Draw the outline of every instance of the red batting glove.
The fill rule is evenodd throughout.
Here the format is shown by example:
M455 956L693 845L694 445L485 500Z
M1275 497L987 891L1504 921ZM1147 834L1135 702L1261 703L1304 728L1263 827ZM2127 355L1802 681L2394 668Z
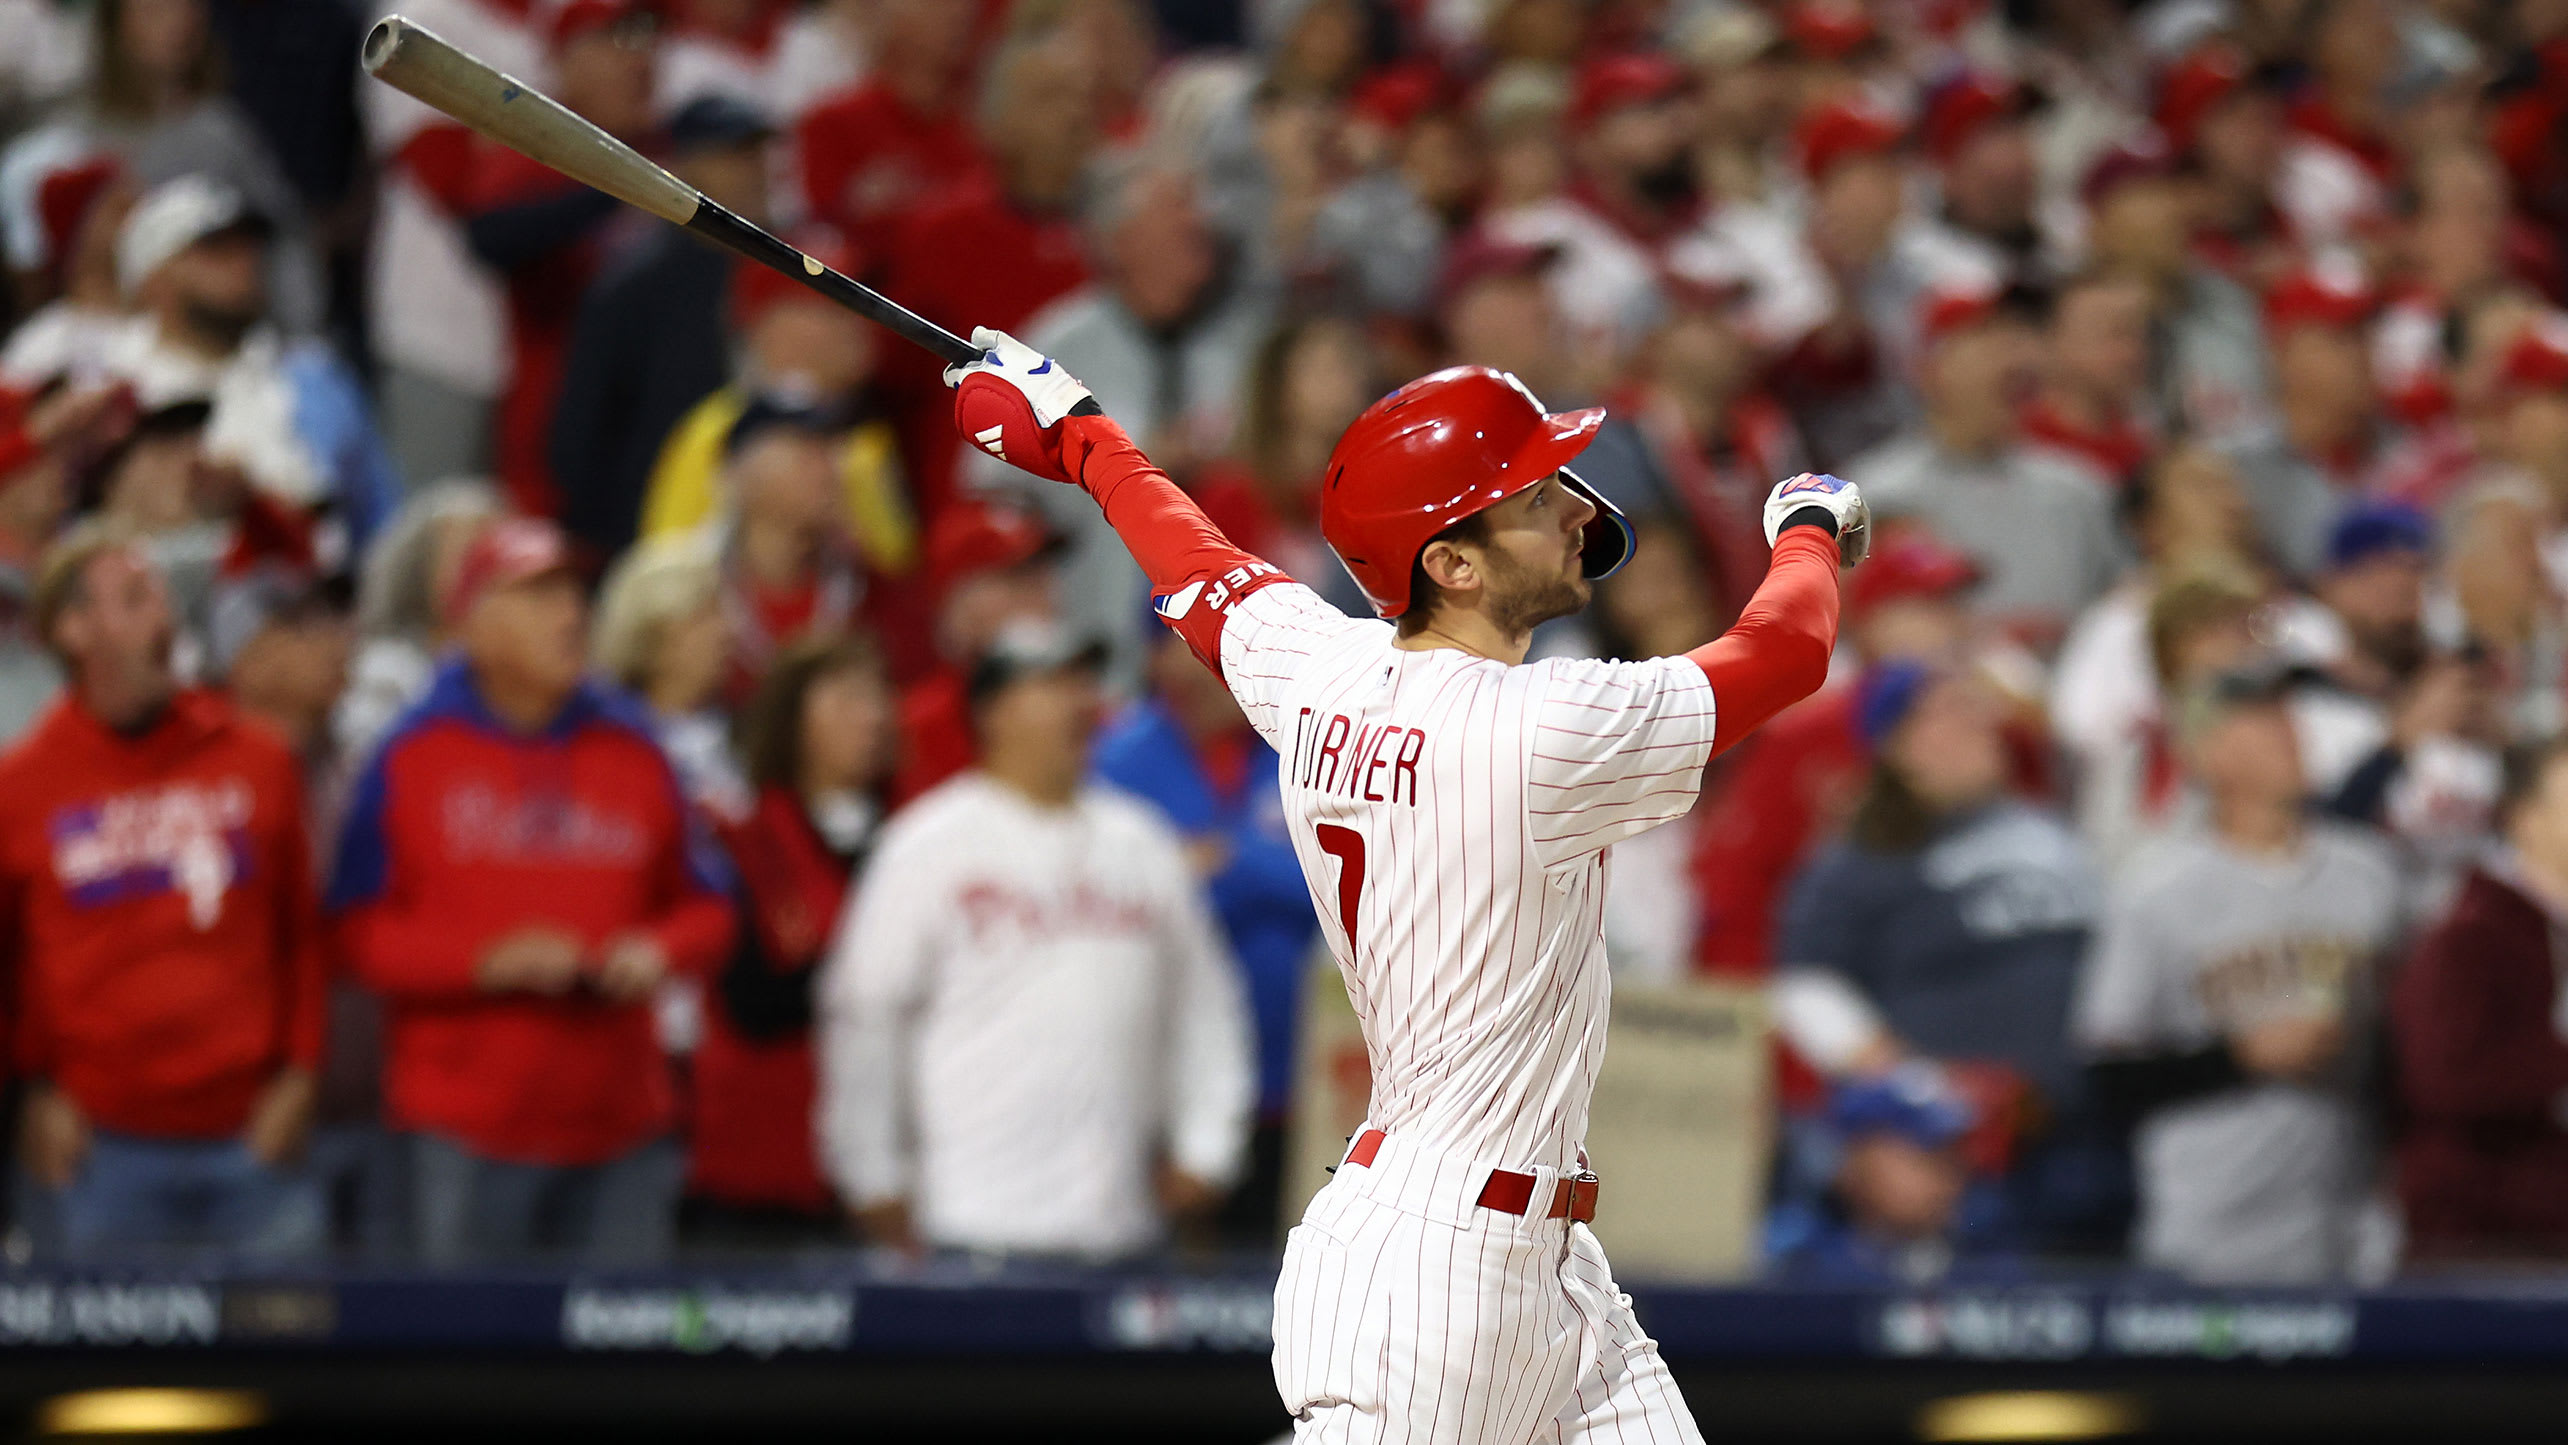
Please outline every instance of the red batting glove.
M1059 425L1066 416L1100 414L1100 408L1087 388L1049 359L1005 333L984 327L975 329L971 342L984 350L980 361L944 369L943 378L956 392L956 425L967 442L1024 471L1053 481L1072 482L1059 455Z

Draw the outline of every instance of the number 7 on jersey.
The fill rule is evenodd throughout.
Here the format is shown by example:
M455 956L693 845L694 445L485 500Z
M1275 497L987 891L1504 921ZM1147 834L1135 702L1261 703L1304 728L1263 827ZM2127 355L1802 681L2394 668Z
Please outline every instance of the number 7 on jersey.
M1362 896L1366 863L1366 845L1364 837L1354 829L1338 824L1315 824L1314 833L1319 848L1339 861L1338 900L1341 925L1348 940L1350 959L1357 951L1356 923Z

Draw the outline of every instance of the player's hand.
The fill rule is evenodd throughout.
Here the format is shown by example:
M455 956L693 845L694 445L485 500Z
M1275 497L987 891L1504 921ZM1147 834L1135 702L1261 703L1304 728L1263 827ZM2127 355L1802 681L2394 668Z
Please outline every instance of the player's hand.
M1054 362L1002 331L976 327L971 341L983 351L980 361L944 369L944 381L955 390L956 426L968 443L1031 474L1055 481L1071 482L1060 457L1058 428L1065 416L1097 414L1098 406L1088 389Z
M317 1079L308 1068L290 1067L279 1072L255 1100L243 1138L246 1146L254 1157L271 1168L284 1165L299 1157L305 1147L317 1105Z
M27 1095L22 1114L21 1158L30 1176L44 1186L56 1189L66 1188L77 1176L90 1144L90 1129L84 1114L68 1095L50 1084L40 1084Z
M1764 532L1771 547L1790 518L1805 509L1815 508L1827 513L1835 528L1842 565L1852 566L1864 558L1869 544L1869 515L1867 506L1855 484L1832 475L1804 473L1779 482L1766 502L1763 517Z
M666 953L658 941L646 934L634 933L617 938L607 948L593 979L599 991L612 1002L636 1002L653 994L672 972Z
M2333 1013L2294 1015L2270 1020L2242 1030L2231 1038L2230 1047L2241 1068L2249 1073L2287 1081L2305 1080L2319 1073L2336 1058L2345 1043L2346 1033L2341 1015Z
M500 938L487 949L475 973L479 986L487 992L527 992L558 997L576 984L582 967L583 946L577 937L559 928L538 925L522 928Z

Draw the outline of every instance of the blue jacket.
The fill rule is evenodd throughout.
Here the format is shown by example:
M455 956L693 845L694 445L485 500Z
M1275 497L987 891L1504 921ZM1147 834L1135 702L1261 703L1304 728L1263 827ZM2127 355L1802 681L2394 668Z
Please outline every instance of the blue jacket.
M1165 705L1145 699L1113 721L1097 741L1092 766L1097 779L1148 800L1188 839L1215 839L1227 846L1228 862L1208 883L1212 905L1245 972L1260 1046L1260 1113L1271 1118L1290 1107L1300 989L1318 927L1316 913L1282 816L1277 755L1260 740L1250 739L1251 757L1243 779L1229 791L1218 790L1184 731Z

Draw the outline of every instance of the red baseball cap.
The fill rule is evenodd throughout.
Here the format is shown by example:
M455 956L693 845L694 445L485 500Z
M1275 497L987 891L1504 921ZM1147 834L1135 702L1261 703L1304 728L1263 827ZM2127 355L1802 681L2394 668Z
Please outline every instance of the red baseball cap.
M1936 87L1928 96L1920 125L1920 140L1927 154L1940 165L1949 164L1967 142L1989 123L2021 116L2029 107L2032 97L2012 81L1980 73L1965 72Z
M1414 60L1377 68L1361 79L1347 100L1351 115L1393 132L1405 131L1424 115L1453 106L1458 98L1453 80L1441 66L1430 60Z
M2080 186L2080 198L2090 209L2099 205L2114 191L2134 181L2160 179L2176 174L2175 155L2163 137L2152 131L2111 147L2090 166Z
M1978 583L1983 573L1975 562L1922 527L1901 527L1881 539L1850 581L1846 607L1858 618L1887 603L1910 598L1941 599L1951 597Z
M2250 68L2245 56L2229 44L2215 42L2198 48L2172 65L2161 78L2155 120L2175 150L2190 150L2202 120L2211 110L2248 83Z
M735 267L729 300L732 326L744 329L757 322L771 307L784 301L804 300L823 305L830 303L796 279L763 265L744 263ZM794 238L797 246L806 256L845 275L856 275L865 263L857 251L835 231L820 228Z
M441 603L440 612L449 627L461 621L482 597L496 589L575 569L569 542L557 526L539 518L504 516L486 520L467 545Z
M2355 327L2366 323L2377 310L2379 297L2357 264L2339 257L2329 257L2287 274L2268 291L2263 303L2267 330L2278 335L2293 326L2308 325Z
M983 572L1013 568L1060 550L1065 540L1032 515L1018 508L960 501L946 508L931 527L925 548L928 577L932 591L940 597L962 580Z
M1579 71L1568 118L1572 130L1582 132L1609 112L1626 107L1662 101L1683 92L1691 81L1686 71L1675 62L1650 51L1602 55L1583 64Z
M2501 388L2511 391L2568 391L2568 314L2553 311L2525 326L2504 354L2497 379Z
M1873 40L1877 33L1867 10L1854 0L1803 0L1790 8L1784 20L1784 34L1794 47L1819 59L1840 60Z
M113 155L99 155L46 173L37 188L36 207L46 240L49 263L58 268L66 264L81 226L106 189L122 174L122 166Z
M1820 105L1805 116L1796 128L1793 145L1805 176L1815 184L1846 159L1895 151L1905 137L1905 128L1897 119L1876 108L1847 100Z
M2000 297L1998 291L1986 289L1948 288L1931 292L1920 305L1918 320L1918 343L1921 349L1932 347L1953 334L1982 324L1997 315Z

